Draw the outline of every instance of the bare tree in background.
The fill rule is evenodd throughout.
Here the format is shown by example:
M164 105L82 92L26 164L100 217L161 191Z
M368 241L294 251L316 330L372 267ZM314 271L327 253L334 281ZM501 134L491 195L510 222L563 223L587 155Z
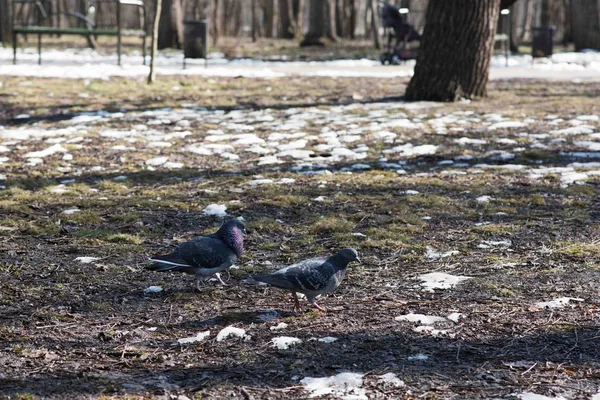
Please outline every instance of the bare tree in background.
M162 5L162 0L155 0L154 19L152 29L151 51L150 70L148 80L148 84L153 83L156 79L156 73L155 64L157 52L158 40L159 23Z
M303 46L311 46L315 45L320 46L325 46L321 39L326 33L326 14L327 16L326 9L327 2L324 0L309 0L309 29L300 45Z
M10 11L10 0L0 0L0 42L6 43L10 41L12 38Z
M159 49L172 48L182 48L183 44L183 14L181 0L164 0L165 2L161 8L161 12L159 24L158 47Z
M593 49L600 49L600 0L571 0L570 4L571 6L570 10L571 14L572 26L571 24L573 42L577 51L588 48Z
M374 45L376 49L380 49L381 47L379 39L379 14L378 16L375 0L367 0L368 2L366 15L370 14L370 21L365 21L365 26L371 25L371 29L374 41Z
M430 0L427 8L425 29L422 38L419 56L415 68L414 75L408 85L405 96L407 100L454 101L462 97L467 98L485 96L495 35L500 9L500 0Z

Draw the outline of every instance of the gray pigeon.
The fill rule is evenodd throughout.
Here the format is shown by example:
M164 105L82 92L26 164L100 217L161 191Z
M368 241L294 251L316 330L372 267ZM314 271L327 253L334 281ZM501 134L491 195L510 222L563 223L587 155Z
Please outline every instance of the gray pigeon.
M197 289L200 290L200 284L206 277L216 274L220 282L224 284L220 277L219 272L227 269L235 263L243 252L243 242L246 231L245 220L241 217L225 221L217 232L209 235L195 237L189 241L183 243L176 247L174 251L166 255L158 255L151 258L152 264L145 268L149 270L162 272L169 271L182 272L196 275Z
M352 248L345 248L329 258L324 257L304 260L300 262L284 268L269 274L254 276L254 280L268 284L278 288L291 291L295 303L294 310L300 311L301 309L296 293L301 293L305 295L309 303L313 305L322 312L326 310L315 302L317 296L326 293L334 291L340 284L345 275L348 264L353 261L360 261L357 251Z

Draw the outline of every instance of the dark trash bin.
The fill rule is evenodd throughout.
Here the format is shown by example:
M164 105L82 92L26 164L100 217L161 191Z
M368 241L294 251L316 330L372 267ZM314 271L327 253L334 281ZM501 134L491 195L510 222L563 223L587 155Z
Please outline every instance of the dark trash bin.
M194 59L201 58L205 58L205 67L208 51L208 24L206 20L200 20L196 21L184 21L184 44L183 48L184 52L184 69L185 67L185 60L188 58Z
M554 27L536 27L532 29L533 36L532 45L532 57L548 57L552 56L553 52Z

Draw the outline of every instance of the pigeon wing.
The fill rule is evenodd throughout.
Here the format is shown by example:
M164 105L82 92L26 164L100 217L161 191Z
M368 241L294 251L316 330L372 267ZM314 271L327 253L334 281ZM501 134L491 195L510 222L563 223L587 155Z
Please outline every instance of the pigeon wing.
M300 291L318 291L324 289L335 272L333 266L327 262L327 258L317 258L315 259L308 259L284 268L270 274L256 276L255 280L262 282L284 289Z
M180 245L176 250L180 259L184 260L187 264L195 268L215 268L227 263L231 265L235 262L237 257L230 247L220 239L212 237L206 236L197 237Z

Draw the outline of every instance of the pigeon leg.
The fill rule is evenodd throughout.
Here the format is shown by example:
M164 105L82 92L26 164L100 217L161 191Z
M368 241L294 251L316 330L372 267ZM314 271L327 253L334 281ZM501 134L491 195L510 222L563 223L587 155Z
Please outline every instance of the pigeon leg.
M220 275L221 274L217 272L215 275L221 284L225 286L228 286L222 279Z
M298 311L298 312L302 311L302 309L299 302L296 292L292 292L292 296L295 304L294 305L294 311Z
M322 307L316 303L313 303L313 306L319 310L323 312L326 312L326 309Z

